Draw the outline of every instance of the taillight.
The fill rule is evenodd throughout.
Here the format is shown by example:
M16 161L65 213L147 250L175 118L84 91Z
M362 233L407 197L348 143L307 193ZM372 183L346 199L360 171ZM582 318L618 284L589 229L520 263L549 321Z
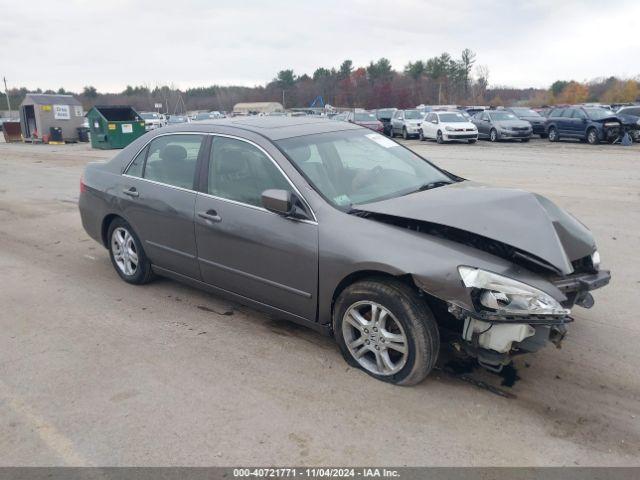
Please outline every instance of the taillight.
M87 191L87 188L83 180L84 180L83 177L81 177L80 182L80 193L83 193Z

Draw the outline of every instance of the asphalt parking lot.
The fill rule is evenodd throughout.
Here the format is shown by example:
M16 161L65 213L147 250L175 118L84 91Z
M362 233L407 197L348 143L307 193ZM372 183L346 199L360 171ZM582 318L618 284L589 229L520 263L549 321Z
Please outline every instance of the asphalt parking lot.
M596 235L604 266L612 270L612 284L596 293L596 305L590 310L575 308L576 319L561 350L549 348L515 361L520 379L513 387L502 386L500 377L477 371L472 376L511 393L508 399L438 370L417 387L405 388L383 384L346 365L331 339L165 279L137 288L121 281L111 266L106 250L88 238L81 226L76 204L81 171L87 162L110 158L116 152L91 150L87 145L45 146L0 143L0 466L21 465L364 465L459 465L490 466L519 465L639 465L640 451L640 349L638 248L640 244L640 146L592 146L576 143L553 144L536 139L527 144L440 145L410 140L407 145L459 176L501 186L516 186L546 195L581 219Z

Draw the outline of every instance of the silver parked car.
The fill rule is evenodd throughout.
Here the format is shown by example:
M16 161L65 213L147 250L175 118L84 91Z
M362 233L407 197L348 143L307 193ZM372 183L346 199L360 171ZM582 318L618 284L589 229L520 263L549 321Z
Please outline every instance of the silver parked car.
M437 361L441 340L455 344L458 352L495 371L510 363L512 354L537 351L548 341L560 344L576 304L588 308L594 303L590 291L609 283L610 273L602 269L593 235L583 224L542 196L518 190L481 185L446 172L387 137L357 125L315 118L247 117L220 121L172 125L139 138L106 163L89 163L82 177L79 206L82 222L88 234L107 248L116 273L132 285L147 283L156 275L167 276L334 336L347 362L380 380L407 386L422 381Z
M528 142L533 134L532 126L530 122L518 119L513 113L502 110L486 110L473 116L471 121L477 126L479 138L486 138L493 142L501 140L518 139L524 142Z
M395 137L397 135L401 135L405 140L410 138L419 136L420 128L422 122L425 114L415 109L408 110L396 110L391 118L391 137Z

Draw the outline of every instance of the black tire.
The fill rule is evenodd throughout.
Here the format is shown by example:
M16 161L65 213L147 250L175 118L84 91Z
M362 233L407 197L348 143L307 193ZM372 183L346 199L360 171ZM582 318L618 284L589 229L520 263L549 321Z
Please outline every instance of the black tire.
M440 346L440 339L437 325L433 315L426 303L410 287L394 279L372 278L354 283L342 292L335 303L333 315L333 323L336 340L345 359L351 366L361 369L376 379L398 385L415 385L426 378L436 363ZM395 374L381 375L367 369L353 356L346 345L343 330L344 319L351 307L367 301L374 302L388 310L396 321L401 325L407 340L407 351L404 358L404 364ZM375 356L370 346L362 358L370 354Z
M469 139L468 142L470 144L474 144L478 141L475 139Z
M421 128L419 131L419 140L421 141L425 141L426 139L423 134L423 132Z
M550 127L547 134L549 142L556 142L559 140L559 136L555 127Z
M402 133L402 137L404 140L408 140L409 138L406 128L407 127L403 127Z
M497 131L494 127L490 130L489 139L492 142L497 142L498 140L498 136Z
M389 137L391 138L395 138L395 135L393 127L392 126L389 130Z
M439 130L437 133L436 138L437 143L439 144L443 144L444 142L442 134L443 133Z
M108 240L108 247L110 258L115 270L122 279L128 283L140 285L147 283L153 278L153 274L151 264L147 258L139 238L131 226L123 218L115 218L109 226L107 238ZM114 233L118 230L128 232L132 238L132 243L134 251L137 255L137 264L135 269L132 274L127 274L118 263L115 257L114 248L116 248L114 244Z
M526 143L530 141L530 139L528 138L524 138L520 140L524 143Z
M586 141L591 145L597 145L599 142L598 134L596 128L591 128L587 129L586 136Z
M542 133L539 135L541 139L545 139L547 138L547 134L546 133Z

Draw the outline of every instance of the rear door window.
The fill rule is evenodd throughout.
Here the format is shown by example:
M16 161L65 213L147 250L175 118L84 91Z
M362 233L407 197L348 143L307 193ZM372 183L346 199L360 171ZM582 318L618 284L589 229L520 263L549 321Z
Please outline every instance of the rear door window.
M564 109L560 108L558 109L556 109L552 110L549 116L552 117L561 117L564 111Z
M176 134L158 137L150 143L146 163L144 169L143 178L169 185L186 189L193 189L197 161L205 135Z

